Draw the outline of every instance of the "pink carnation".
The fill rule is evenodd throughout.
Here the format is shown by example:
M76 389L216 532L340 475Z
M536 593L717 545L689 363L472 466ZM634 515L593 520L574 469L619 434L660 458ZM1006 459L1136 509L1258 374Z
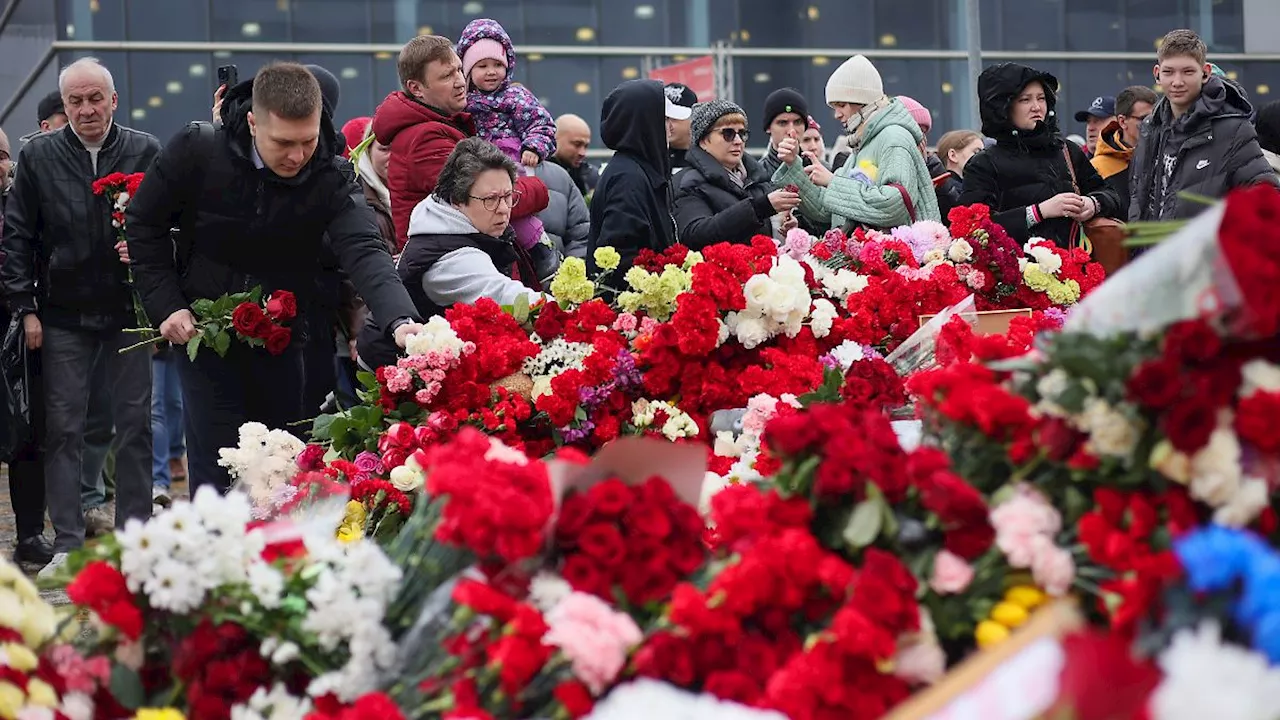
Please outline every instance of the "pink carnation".
M1051 540L1061 528L1061 517L1057 510L1050 505L1041 494L1027 486L1022 485L1014 497L995 508L990 515L990 522L996 533L996 544L1006 556L1011 566L1018 568L1030 568L1037 551L1037 538L1043 537Z
M407 369L397 367L393 369L388 368L386 375L386 386L388 391L392 393L401 393L406 392L412 388L413 378L413 374Z
M614 322L612 329L619 332L633 332L637 330L639 322L635 314L629 313L622 313L617 316Z
M945 673L946 659L945 653L937 642L927 641L900 646L894 661L894 676L914 686L930 685L938 681Z
M606 603L595 596L579 592L572 592L561 600L545 617L550 629L543 639L545 644L558 647L570 661L575 676L589 688L594 695L598 695L615 680L625 665L630 650L643 640L643 633L629 615L614 610Z
M1030 567L1036 583L1044 589L1047 594L1057 597L1065 595L1074 581L1076 570L1073 557L1068 550L1055 546L1042 535Z
M812 246L812 237L805 230L798 228L794 228L787 232L782 251L793 259L800 260L809 252Z

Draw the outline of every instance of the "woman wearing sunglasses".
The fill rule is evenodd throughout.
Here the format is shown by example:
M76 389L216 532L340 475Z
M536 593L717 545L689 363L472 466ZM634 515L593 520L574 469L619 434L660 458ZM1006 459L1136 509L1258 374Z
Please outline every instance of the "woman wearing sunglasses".
M543 298L529 254L518 246L510 226L513 208L520 202L519 192L514 186L518 167L502 151L487 141L474 136L459 142L441 170L434 192L416 206L410 216L408 241L396 263L398 274L423 320L440 314L455 303L469 304L486 297L502 305L512 305L523 296L530 305ZM395 363L397 352L388 335L379 331L371 318L365 325L358 343L359 364L367 370Z
M679 175L674 208L675 219L681 243L696 250L720 242L748 244L756 234L779 238L796 223L789 213L800 204L800 197L797 193L775 188L769 181L768 173L745 149L750 134L746 128L747 119L742 108L728 101L714 100L694 106L691 123L691 138L693 143L686 156L689 167Z

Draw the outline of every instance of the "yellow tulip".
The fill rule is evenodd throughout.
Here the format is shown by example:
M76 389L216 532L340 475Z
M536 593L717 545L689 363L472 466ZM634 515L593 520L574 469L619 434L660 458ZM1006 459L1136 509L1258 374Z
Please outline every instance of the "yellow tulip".
M1009 588L1004 597L1005 602L1014 604L1028 610L1032 610L1041 605L1045 601L1046 597L1040 589L1034 586L1026 585L1020 585Z
M1007 602L1000 602L991 610L991 619L1008 628L1012 629L1022 626L1027 620L1029 615L1026 609L1013 603Z
M25 700L25 694L21 689L12 683L5 681L0 681L0 718L7 720L14 720L23 707Z
M978 624L975 633L975 638L977 645L981 650L998 644L1008 638L1010 632L1008 628L1001 624L993 620L984 620Z
M0 646L0 653L7 661L7 665L21 672L28 672L36 668L38 664L38 659L32 651L23 645L15 643L6 643Z
M32 678L28 682L27 687L28 701L33 705L48 708L55 708L58 704L59 700L55 690L49 685L40 679Z

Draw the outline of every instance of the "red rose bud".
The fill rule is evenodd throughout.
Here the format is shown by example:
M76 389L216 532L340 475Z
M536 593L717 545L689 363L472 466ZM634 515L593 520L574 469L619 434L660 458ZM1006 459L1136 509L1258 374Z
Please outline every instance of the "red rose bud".
M265 303L267 315L276 321L283 322L293 319L297 313L297 307L295 295L289 291L281 290L271 294Z
M791 193L799 193L799 189L798 185L794 184L789 184L784 187L784 190Z

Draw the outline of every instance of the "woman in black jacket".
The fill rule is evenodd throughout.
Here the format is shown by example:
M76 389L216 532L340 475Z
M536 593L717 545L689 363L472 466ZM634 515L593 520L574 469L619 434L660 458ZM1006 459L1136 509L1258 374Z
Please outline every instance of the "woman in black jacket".
M1014 63L1002 63L984 69L977 83L983 134L996 140L996 145L974 156L963 169L964 190L958 201L958 205L985 204L991 208L992 218L1020 243L1034 236L1053 240L1059 247L1069 247L1078 240L1080 225L1095 217L1119 217L1120 201L1114 190L1108 187L1079 147L1060 138L1054 109L1059 85L1053 75Z
M772 187L768 173L745 149L748 136L745 112L738 106L723 99L696 105L691 122L692 145L685 158L690 166L679 175L674 208L675 221L681 243L693 249L700 249L721 242L748 244L755 235L780 237L797 223L790 213L800 202L799 194ZM775 229L773 218L785 212Z

